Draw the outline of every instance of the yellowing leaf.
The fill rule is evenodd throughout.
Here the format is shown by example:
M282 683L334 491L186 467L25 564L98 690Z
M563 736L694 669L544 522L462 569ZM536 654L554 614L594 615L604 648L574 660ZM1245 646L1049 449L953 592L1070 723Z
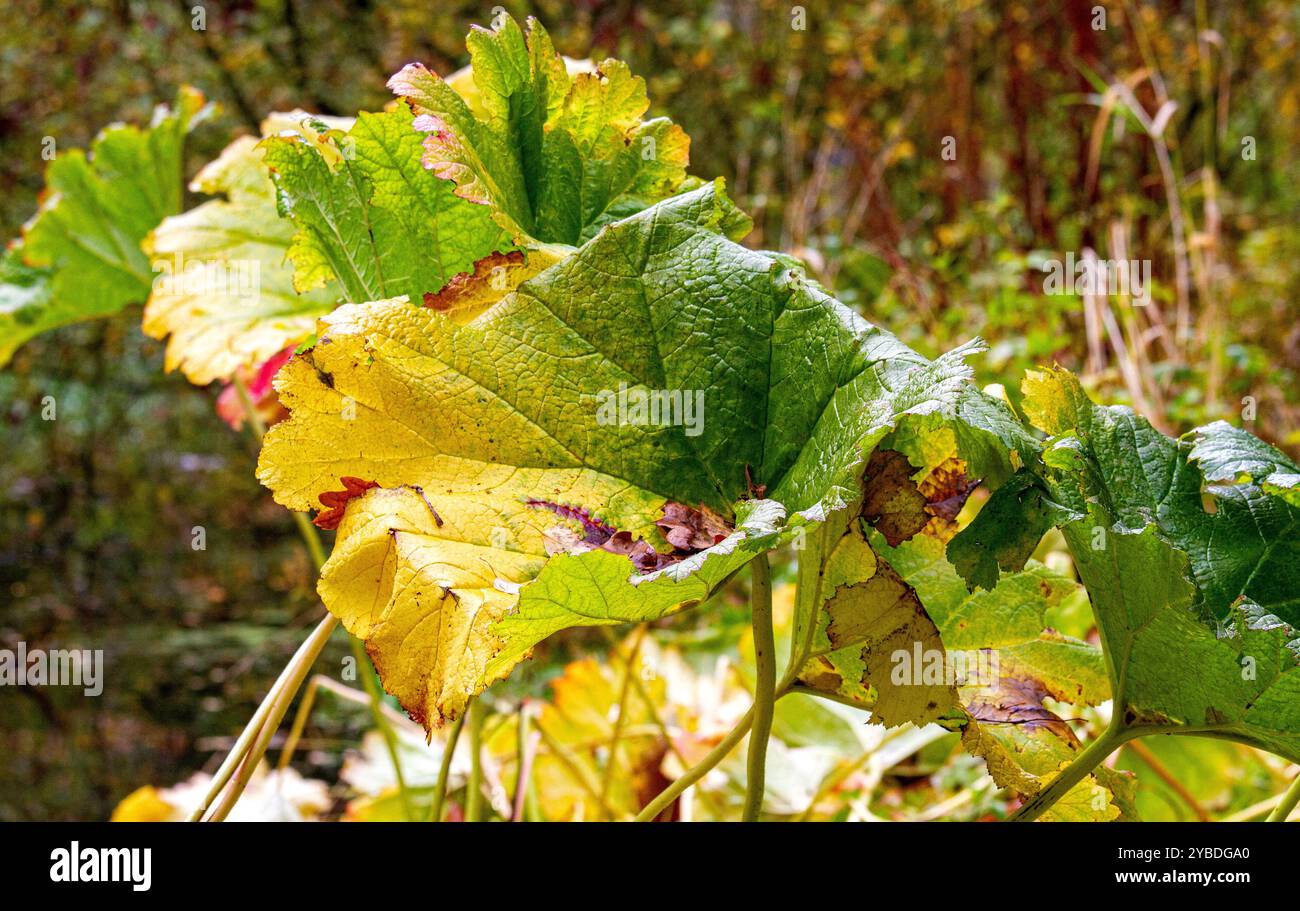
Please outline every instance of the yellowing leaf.
M563 628L656 619L703 599L750 559L810 529L853 496L869 449L905 418L918 414L939 418L969 390L968 347L931 363L854 315L802 275L790 260L749 251L727 237L747 224L717 187L709 185L610 226L581 248L496 298L471 277L424 308L399 298L344 306L320 321L317 346L289 361L275 385L292 416L268 433L258 472L280 503L298 510L342 506L346 513L320 587L326 606L365 639L387 686L414 716L432 725L460 713L468 696L509 671L538 641ZM707 507L730 534L702 534L705 549L673 546L657 526L672 503L676 542L696 541L678 507ZM639 541L665 559L633 563L612 545ZM970 432L995 438L1004 428L996 421ZM532 265L503 273L507 283L528 276ZM663 413L655 418L644 404L654 395ZM774 499L749 499L764 484Z
M441 473L428 475L424 490L406 487L372 489L350 505L340 526L335 549L320 579L320 595L352 634L364 640L386 687L420 723L430 726L459 716L469 696L491 681L484 676L489 662L503 646L491 628L516 603L516 587L536 576L546 560L546 531L557 523L553 513L521 506L521 498L540 485L576 500L626 490L625 486L584 471L515 471L453 459ZM304 369L305 361L294 361L289 368ZM477 484L465 482L476 474Z
M139 788L120 801L113 811L110 818L110 822L163 822L177 819L176 809L172 804L163 799L158 789L150 784Z
M975 688L965 695L971 720L963 729L962 740L968 751L985 759L990 774L996 783L1028 797L1040 791L1081 749L1078 739L1066 723L1042 704L1049 693L1040 682L1032 678L1004 675L990 686ZM1079 782L1050 810L1041 817L1044 821L1110 821L1121 815L1113 791L1098 780L1106 775L1105 769Z
M855 520L833 550L825 568L825 589L831 593L825 604L826 623L818 635L821 646L813 651L814 661L803 678L811 686L859 700L871 708L873 722L892 727L908 721L920 725L934 721L957 706L957 689L946 677L946 653L939 633L914 591L889 564L878 558Z
M255 365L312 335L317 317L332 310L338 297L337 287L322 287L301 295L295 290L292 265L285 258L294 231L291 223L277 216L273 185L263 163L264 151L258 140L248 136L237 139L194 178L190 189L227 197L210 200L180 215L169 217L150 234L144 246L158 275L144 313L143 331L155 338L167 338L166 368L182 370L190 381L201 385L219 379L229 379L237 370ZM264 135L290 131L308 115L295 112L270 116L263 124Z

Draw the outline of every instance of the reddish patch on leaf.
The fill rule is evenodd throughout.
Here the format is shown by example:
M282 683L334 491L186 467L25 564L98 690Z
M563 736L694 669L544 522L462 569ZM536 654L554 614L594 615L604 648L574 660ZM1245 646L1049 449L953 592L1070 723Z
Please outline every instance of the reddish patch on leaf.
M643 539L633 539L630 532L619 531L600 546L600 549L627 557L641 574L646 574L656 571L681 560L682 556L674 554L664 554L658 551Z
M345 489L338 491L327 491L319 495L319 501L327 508L316 516L313 523L318 527L329 530L337 529L344 515L348 501L361 495L370 489L378 487L378 483L354 477L346 476L339 478Z
M936 517L947 520L954 520L961 511L969 496L978 486L981 481L969 477L965 472L964 463L956 459L950 459L940 464L917 487L927 500L926 510Z
M424 292L423 301L425 307L444 312L455 308L458 299L476 286L485 284L491 277L495 269L523 265L526 260L522 251L512 251L507 253L494 252L475 262L473 272L463 272L452 277L443 288L436 293Z
M655 523L675 550L692 553L712 547L727 537L733 530L722 518L707 507L696 509L670 501L664 508L664 517Z
M584 540L566 548L572 552L583 552L597 548L627 557L641 574L651 573L715 545L731 534L733 529L722 517L705 507L696 508L673 502L665 503L663 517L656 523L673 549L670 553L662 553L642 538L633 538L630 532L619 530L592 515L585 508L538 499L525 500L527 507L546 509L567 520L582 525Z
M999 679L995 685L981 689L967 706L972 718L984 724L1003 724L1023 726L1026 732L1045 727L1069 743L1078 745L1077 738L1064 720L1042 704L1049 694L1043 683L1035 678L1008 676Z
M577 522L583 526L586 542L593 545L601 545L616 533L618 530L593 516L585 508L551 501L530 498L525 501L525 505L531 508L545 509L569 521Z
M938 465L918 483L912 481L914 468L902 453L879 449L873 452L864 475L862 516L881 532L892 548L922 532L943 542L950 540L957 531L956 518L980 480L967 477L965 463L958 458L949 458Z

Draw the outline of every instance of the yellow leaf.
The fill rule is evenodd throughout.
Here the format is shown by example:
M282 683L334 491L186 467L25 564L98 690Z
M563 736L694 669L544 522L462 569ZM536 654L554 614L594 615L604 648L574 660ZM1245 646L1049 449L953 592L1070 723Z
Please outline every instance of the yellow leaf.
M337 289L323 288L304 295L294 290L292 266L284 260L294 233L293 225L277 216L274 189L262 161L263 152L257 139L248 136L237 139L195 177L190 189L224 197L164 220L142 244L157 275L145 309L143 330L153 338L167 338L166 369L181 369L191 382L202 385L218 379L229 379L238 369L259 364L286 347L311 336L316 318L335 307ZM262 124L267 134L290 130L307 114L274 114Z

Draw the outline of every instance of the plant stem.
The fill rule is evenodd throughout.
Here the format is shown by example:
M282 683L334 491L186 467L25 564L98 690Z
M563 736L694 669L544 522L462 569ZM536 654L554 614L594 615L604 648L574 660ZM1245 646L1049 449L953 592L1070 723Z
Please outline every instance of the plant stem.
M1008 822L1027 822L1036 820L1053 806L1122 744L1137 735L1113 723L1086 747L1082 752L1044 788L1032 796L1008 818Z
M482 808L483 802L482 787L483 777L481 755L484 716L481 700L476 700L468 706L471 760L471 770L467 788L465 815L465 822L478 822L482 820Z
M760 554L750 564L752 576L751 589L751 607L756 669L753 723L750 735L747 766L747 788L742 820L748 822L757 821L761 809L765 787L766 756L774 712L776 677L776 662L772 612L772 598L770 570L766 554Z
M1234 823L1251 821L1268 813L1280 803L1283 794L1276 794L1264 800L1229 815L1221 817L1219 821L1225 823Z
M729 754L749 731L754 721L755 707L751 707L723 740L698 763L667 787L638 814L634 821L641 822L653 821L688 788L700 780Z
M1282 796L1280 801L1266 819L1270 822L1285 822L1300 801L1300 772Z
M432 822L440 822L448 784L450 768L453 758L469 707L473 705L472 700L467 708L453 723L446 740L438 776L435 785L428 820Z
M326 562L326 556L318 534L305 513L294 510L291 512L300 535L318 572L323 568Z
M198 822L229 780L250 748L254 740L260 731L276 700L277 695L287 679L293 664L292 658L274 682L258 708L250 719L213 777L209 790L200 804L192 814L189 821Z
M277 762L277 769L282 769L287 766L301 739L307 717L309 717L317 696L322 689L342 699L364 707L370 707L370 697L363 691L346 686L323 674L315 674L309 680L299 704L290 732L281 749L281 754ZM380 705L388 724L398 727L409 724L408 720L386 705Z
M640 624L625 664L624 673L617 705L617 711L608 747L608 756L602 777L600 795L600 804L607 805L609 790L613 781L619 744L622 737L625 724L627 704L631 688L631 684L635 674L639 652L647 628L645 624Z
M321 680L329 679L317 674L311 678L306 687L292 723L289 734L281 748L280 756L276 764L277 771L282 771L287 767L300 740L307 720L314 705Z
M242 793L280 723L338 622L332 614L326 616L298 649L247 726L215 777L206 798L191 817L191 821L199 821L238 767L238 772L211 818L215 821L223 820Z
M801 670L812 650L816 629L816 611L820 609L820 597L823 585L827 526L824 522L818 531L816 540L799 556L802 563L799 579L799 592L796 599L796 614L799 615L805 604L811 605L811 614L806 618L803 638L792 640L790 661L779 684L774 687L773 702L793 691ZM754 722L757 708L756 702L725 738L699 762L668 786L638 814L634 821L645 822L654 820L688 788L695 784L724 759L749 731Z
M517 770L512 808L512 821L525 821L529 820L528 794L531 784L531 773L536 751L535 739L529 729L529 703L525 700L520 705L517 715Z

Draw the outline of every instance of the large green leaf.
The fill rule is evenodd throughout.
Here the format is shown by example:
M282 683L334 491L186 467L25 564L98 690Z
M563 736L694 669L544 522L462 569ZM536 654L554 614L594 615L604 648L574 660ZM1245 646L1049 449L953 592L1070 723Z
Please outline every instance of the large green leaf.
M421 64L410 64L390 79L389 86L417 112L416 127L426 132L424 164L439 176L455 182L458 195L488 208L514 239L576 245L593 236L603 226L677 192L684 182L690 142L682 129L664 118L642 119L649 106L643 79L632 76L625 63L607 59L593 71L570 76L541 24L529 19L527 36L514 19L504 15L492 30L475 27L467 38L476 93L469 101Z
M185 134L211 111L197 90L183 88L172 109L159 105L148 128L118 124L101 131L87 151L73 150L57 156L47 169L45 195L40 209L24 230L24 240L7 254L0 270L0 367L27 339L60 326L115 314L129 304L146 300L154 278L148 258L139 246L146 235L167 216L180 211L183 187L183 148Z
M288 254L294 265L294 286L304 292L336 279L346 300L358 303L404 296L419 304L426 294L435 294L454 276L472 269L475 262L493 252L512 248L505 233L493 222L487 209L456 197L452 183L440 180L420 165L421 135L413 130L409 113L398 111L378 114L362 113L348 130L326 126L310 135L292 131L264 141L266 160L274 175L281 212L298 228Z
M1194 431L1194 444L1188 457L1199 464L1206 481L1252 481L1268 492L1280 496L1293 506L1300 506L1300 467L1283 453L1244 430L1219 421Z
M1300 761L1300 644L1293 629L1247 600L1232 605L1226 626L1216 630L1198 614L1187 556L1162 539L1155 525L1137 533L1115 530L1100 551L1092 546L1092 528L1114 526L1104 512L1095 509L1086 520L1069 524L1064 528L1081 577L1092 599L1116 691L1115 710L1127 728L1139 731L1202 734L1238 740Z
M833 300L787 258L748 250L729 239L749 223L711 184L612 225L583 247L488 305L458 306L456 294L474 295L473 282L453 286L437 307L419 308L400 300L345 306L321 322L317 347L288 363L276 384L292 416L268 435L258 471L279 502L297 510L313 509L324 492L340 537L320 583L325 602L354 634L365 637L388 686L414 714L431 722L458 712L469 695L502 673L542 637L564 626L656 617L700 598L744 561L860 498L859 478L871 449L904 420L951 420L972 389L963 359L975 345L930 362ZM642 577L621 553L637 540L665 555L674 552L664 536L669 511L711 509L724 532L664 559L673 565ZM991 420L970 433L991 439L1015 433L1009 411L974 409ZM681 407L656 423L635 408L655 393ZM772 503L754 501L761 488Z
M1300 568L1299 510L1288 501L1290 463L1280 454L1222 423L1198 430L1195 443L1165 437L1126 408L1094 406L1069 372L1056 369L1027 376L1025 412L1050 437L1029 483L999 489L970 528L951 543L949 554L966 553L965 536L996 543L1022 538L1024 525L1046 510L1062 530L1091 599L1104 644L1120 725L1131 731L1206 734L1252 743L1294 759L1300 755L1300 672L1295 627L1300 621L1300 602L1294 581ZM1211 480L1235 480L1236 484L1207 486L1203 465Z

